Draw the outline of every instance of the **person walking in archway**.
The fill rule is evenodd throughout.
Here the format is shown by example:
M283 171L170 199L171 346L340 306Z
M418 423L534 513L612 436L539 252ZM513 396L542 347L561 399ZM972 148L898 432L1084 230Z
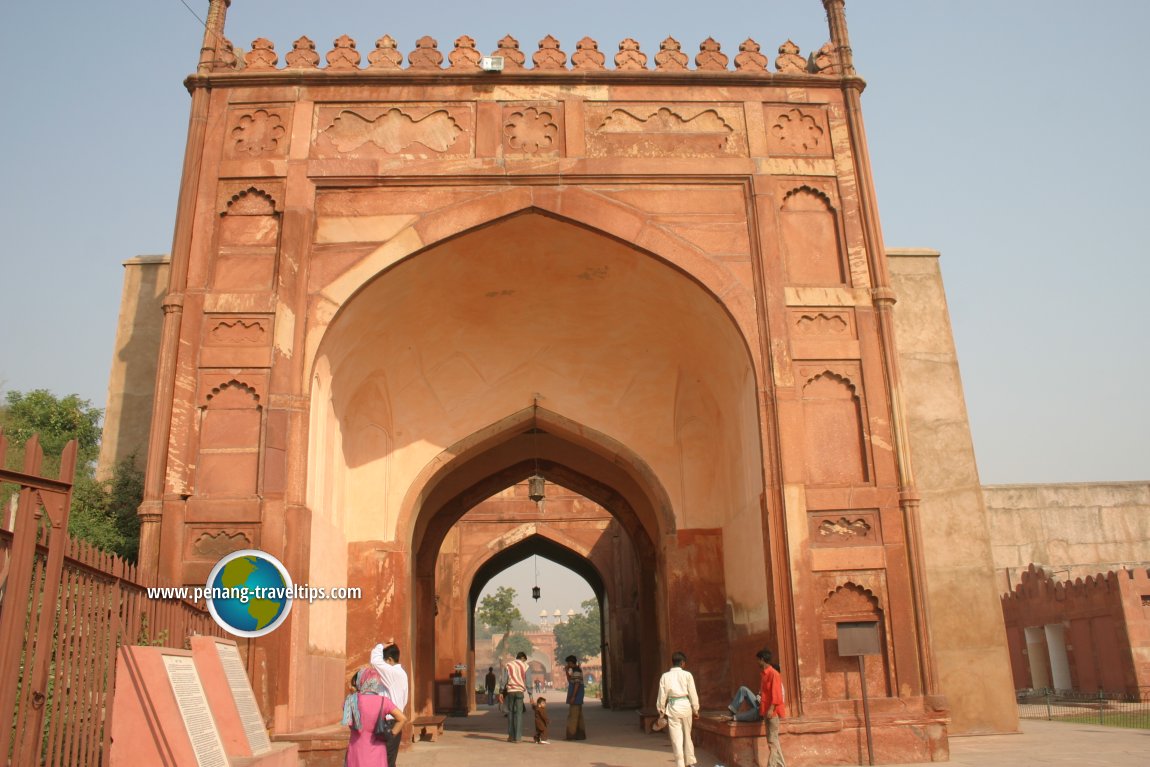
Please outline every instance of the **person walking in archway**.
M584 691L584 679L582 670L575 655L570 655L565 658L566 665L567 691L566 702L568 706L568 716L566 726L566 740L586 740L585 725L583 713Z
M487 698L487 705L494 705L495 691L497 679L492 667L490 665L488 671L485 677L485 686Z
M696 761L691 732L693 719L698 718L700 706L693 675L685 669L687 658L683 652L677 650L672 657L672 668L665 672L660 679L657 701L658 712L665 717L675 759L676 767L694 767Z
M516 654L516 659L511 661L504 667L503 694L508 716L508 742L522 742L522 719L525 708L524 703L524 697L528 683L528 666L526 653L521 651Z

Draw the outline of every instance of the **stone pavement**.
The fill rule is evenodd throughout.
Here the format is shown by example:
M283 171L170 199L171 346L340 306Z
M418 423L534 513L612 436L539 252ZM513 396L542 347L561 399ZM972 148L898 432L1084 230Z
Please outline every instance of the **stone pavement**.
M584 707L588 741L566 742L563 738L566 710L561 692L547 693L551 717L551 746L532 743L533 720L525 717L525 742L516 744L506 742L506 719L496 710L483 707L468 717L448 717L446 734L436 743L421 742L402 752L398 761L401 767L480 767L527 764L539 767L667 767L674 764L666 733L646 734L639 731L636 711L606 711L595 700ZM1150 731L1024 720L1021 734L951 738L951 766L956 767L1144 767L1150 763ZM699 767L715 767L716 759L707 752L696 749ZM926 767L926 762L905 767Z

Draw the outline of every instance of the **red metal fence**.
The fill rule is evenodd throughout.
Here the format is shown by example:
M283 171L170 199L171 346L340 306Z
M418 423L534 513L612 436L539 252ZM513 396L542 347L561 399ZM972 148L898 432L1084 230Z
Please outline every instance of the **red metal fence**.
M68 537L67 527L76 457L76 442L69 443L62 454L59 480L39 476L44 455L35 436L26 445L22 472L4 470L8 442L0 433L0 481L20 487L13 520L9 523L7 507L0 518L0 764L82 767L107 764L116 651L120 645L144 643L183 647L191 634L223 634L208 612L186 601L147 599L147 584L140 583L134 565Z

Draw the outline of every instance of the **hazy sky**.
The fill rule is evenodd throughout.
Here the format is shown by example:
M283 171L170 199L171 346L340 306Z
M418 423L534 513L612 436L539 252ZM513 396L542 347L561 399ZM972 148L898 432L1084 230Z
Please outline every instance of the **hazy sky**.
M868 82L863 102L886 245L939 249L982 481L988 483L1150 479L1150 399L1140 389L1150 376L1146 326L1150 257L1143 205L1150 158L1143 144L1148 120L1144 30L1150 26L1150 2L1047 0L848 0L846 10L857 69ZM179 0L43 1L9 4L0 36L9 72L2 78L3 183L0 187L0 270L7 312L0 340L0 388L75 392L103 406L125 258L169 250L190 102L181 80L194 70L202 37L200 24ZM365 55L385 32L407 53L424 33L437 38L445 55L456 37L468 33L486 53L509 32L530 56L540 38L553 33L570 55L581 36L591 35L609 55L623 37L636 37L652 60L663 37L675 36L692 55L702 39L712 35L732 58L749 35L771 54L789 37L807 54L828 39L820 0L705 3L589 0L521 6L449 1L405 4L341 0L233 0L226 35L245 51L255 37L269 37L282 58L299 35L311 36L322 56L346 32ZM186 0L202 19L207 0Z

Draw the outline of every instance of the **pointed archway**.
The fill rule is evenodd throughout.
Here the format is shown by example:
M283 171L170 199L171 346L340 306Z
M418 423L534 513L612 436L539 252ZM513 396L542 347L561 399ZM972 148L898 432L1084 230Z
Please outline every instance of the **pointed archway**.
M417 539L413 540L415 587L412 619L414 627L413 690L429 691L422 697L415 693L412 703L426 711L435 706L430 694L436 679L445 679L452 669L452 658L436 650L440 609L436 569L444 539L455 524L480 501L538 471L549 482L572 490L609 511L621 530L633 564L628 580L611 581L591 562L597 557L592 548L536 534L497 550L472 572L462 574L461 582L469 583L467 617L483 584L494 573L534 553L542 553L581 574L591 585L601 605L612 590L617 595L603 611L612 630L604 642L611 650L606 666L611 691L607 701L613 705L639 705L652 695L669 639L668 615L661 608L665 565L658 542L674 534L674 518L666 512L665 493L656 485L647 485L655 479L639 457L612 439L535 406L506 419L500 437L487 433L479 444L455 446L454 455L428 482L436 487L424 499ZM602 544L616 546L608 537Z
M606 576L592 558L608 565L616 542L609 527L591 549L608 549L604 551L587 550L574 540L560 541L562 534L555 528L561 528L564 520L549 520L547 527L534 523L510 530L491 542L490 555L462 575L464 583L470 581L467 598L468 657L470 666L478 668L475 632L475 616L480 596L490 581L504 571L523 561L538 556L567 569L573 577L581 578L589 587L599 608L600 620L598 645L606 678L602 686L602 705L624 707L638 703L620 698L625 685L620 677L624 657L635 655L635 648L614 647L608 638L627 621L631 611L615 607L621 600L620 582L633 573L625 573L623 578L609 571ZM561 660L556 654L542 659L545 668ZM613 600L608 597L609 590L617 596ZM525 528L533 529L524 538Z
M768 567L748 574L740 562L767 562L761 407L753 357L728 302L665 259L588 227L530 211L497 220L409 256L368 281L331 317L312 366L307 494L310 532L310 570L363 589L366 599L345 605L320 604L300 628L315 651L345 649L349 666L362 662L381 633L400 637L412 661L414 704L429 709L437 670L434 647L436 555L446 533L474 504L531 474L537 462L550 481L570 488L612 512L644 566L633 592L642 637L627 637L636 699L648 703L671 649L691 651L711 699L726 696L731 637L760 635L776 622Z

